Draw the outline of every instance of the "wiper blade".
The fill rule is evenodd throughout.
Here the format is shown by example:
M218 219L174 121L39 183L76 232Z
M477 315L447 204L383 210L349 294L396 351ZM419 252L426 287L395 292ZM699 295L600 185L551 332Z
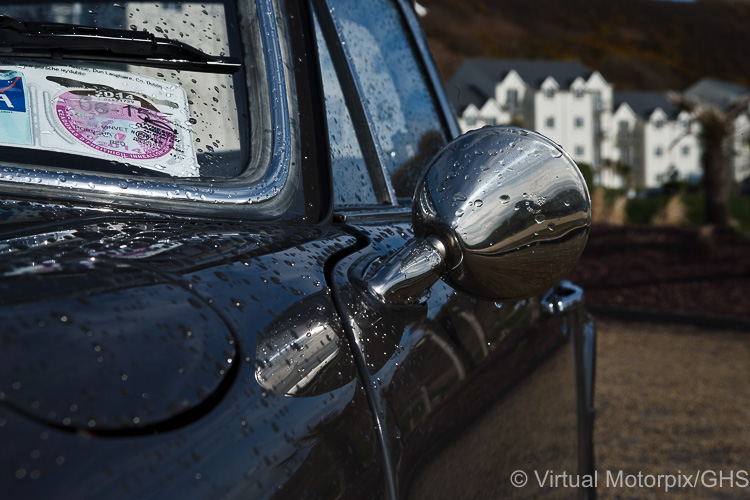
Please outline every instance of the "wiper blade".
M0 15L0 57L17 57L63 59L72 59L84 61L115 62L147 66L228 74L234 73L241 68L241 64L237 58L228 58L212 56L190 45L167 38L157 37L150 33L118 29L108 29L60 23L21 22L8 16Z

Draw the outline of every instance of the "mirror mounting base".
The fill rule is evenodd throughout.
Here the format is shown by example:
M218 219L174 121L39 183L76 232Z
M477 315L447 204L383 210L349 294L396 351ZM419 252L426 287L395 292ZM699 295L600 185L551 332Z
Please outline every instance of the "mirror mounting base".
M438 238L430 236L425 238L418 237L410 239L405 246L383 259L374 259L365 270L362 279L369 294L383 303L395 305L416 305L425 303L429 290L439 278L441 273L446 269L446 247Z

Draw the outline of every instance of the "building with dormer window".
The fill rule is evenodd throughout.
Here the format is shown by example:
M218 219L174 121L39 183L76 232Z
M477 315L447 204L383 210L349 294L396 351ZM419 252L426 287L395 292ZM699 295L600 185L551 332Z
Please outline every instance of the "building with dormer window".
M578 62L472 59L464 62L450 81L448 91L459 117L459 123L464 131L486 125L501 124L514 124L535 130L557 142L563 144L576 161L591 164L598 176L605 158L610 157L612 143L606 132L611 126L613 87L597 72ZM623 184L617 179L611 179L616 186ZM596 179L609 183L606 179Z
M657 187L671 180L697 181L701 178L699 126L688 112L679 109L669 98L667 91L651 92L614 92L612 86L598 73L577 62L530 60L469 59L463 63L448 84L448 92L459 118L459 124L464 131L486 125L513 124L535 130L564 146L576 162L592 165L595 183L608 187ZM734 117L727 153L734 179L740 181L750 177L750 115L747 110ZM685 92L686 97L700 100L725 110L744 102L750 89L727 82L703 79Z
M614 149L612 158L615 162L629 167L633 185L641 187L656 187L672 180L687 180L698 181L702 174L700 163L700 146L697 134L699 125L692 122L691 115L671 102L667 91L653 92L615 92L614 96L615 106L612 120L614 125Z

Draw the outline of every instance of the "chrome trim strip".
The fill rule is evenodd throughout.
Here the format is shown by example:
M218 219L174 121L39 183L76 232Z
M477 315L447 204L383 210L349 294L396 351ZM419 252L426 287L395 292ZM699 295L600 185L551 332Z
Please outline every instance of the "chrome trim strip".
M412 213L412 208L403 206L375 206L371 208L358 206L350 208L344 207L336 207L333 216L335 221L340 222L345 222L365 218L410 217Z
M437 97L438 105L443 115L445 123L451 136L447 139L450 140L459 136L460 131L451 107L445 93L445 89L436 67L434 60L427 44L427 42L416 13L407 0L397 0L411 33L413 39L417 47L426 71L433 88L434 95Z
M290 174L292 137L290 121L288 91L273 4L272 0L255 0L256 5L269 94L272 130L265 132L271 134L271 161L265 176L261 180L250 185L242 185L243 177L227 181L198 184L187 182L165 182L127 179L34 168L16 167L0 167L0 190L26 195L33 194L78 201L82 199L136 207L148 206L155 202L164 202L170 209L177 210L189 203L192 211L196 208L195 203L208 204L215 210L216 204L233 206L258 204L275 199L286 184ZM33 193L28 192L33 185Z

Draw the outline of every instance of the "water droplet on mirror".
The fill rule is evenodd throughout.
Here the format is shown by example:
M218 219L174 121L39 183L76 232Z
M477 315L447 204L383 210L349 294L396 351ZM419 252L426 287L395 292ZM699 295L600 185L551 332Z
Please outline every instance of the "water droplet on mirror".
M559 158L562 156L562 152L559 152L561 151L555 149L551 151L551 156L554 158Z
M537 224L539 224L543 223L546 219L546 217L542 214L538 214L535 216L535 220Z
M474 202L474 206L478 208L483 206L483 201L480 199L479 199Z

